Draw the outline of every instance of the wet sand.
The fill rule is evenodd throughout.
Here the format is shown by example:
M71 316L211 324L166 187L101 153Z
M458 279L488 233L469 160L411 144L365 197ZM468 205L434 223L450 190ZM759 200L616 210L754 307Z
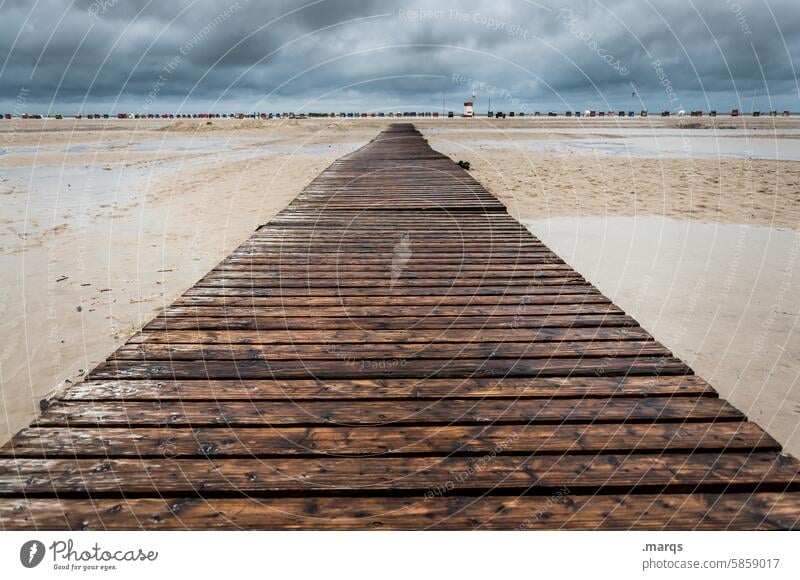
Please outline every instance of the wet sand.
M535 221L531 229L717 387L797 455L798 390L797 295L795 235L800 223L800 162L782 159L798 140L800 121L793 119L649 119L602 119L412 120L441 152L472 162L472 174L498 196L518 219ZM29 422L38 410L38 402L95 365L286 204L331 161L370 139L392 119L277 121L73 121L0 123L0 293L0 441ZM714 130L726 139L716 155L707 132ZM675 140L686 132L692 145L675 152ZM755 139L780 142L780 146L747 145ZM679 220L648 221L650 216L670 216ZM731 157L740 140L743 156Z
M742 225L702 223L655 216L559 218L526 221L529 229L696 371L732 403L782 443L793 455L800 455L800 303L800 231Z
M786 126L768 127L765 119L750 119L762 123L745 131L742 120L731 129L712 129L710 123L706 129L679 129L677 118L666 125L645 126L645 122L629 127L595 125L567 128L557 127L524 131L514 128L490 131L486 129L466 131L436 128L426 132L434 147L454 158L470 161L472 174L508 206L511 213L520 218L609 215L660 215L713 223L742 223L792 229L800 229L800 161L799 120L777 118ZM583 134L580 148L575 146L575 133Z
M315 125L288 131L281 138L160 131L164 124L132 130L109 123L100 130L85 122L74 131L19 133L2 141L6 153L0 157L2 176L0 199L0 365L0 442L30 422L39 409L39 402L71 382L75 382L249 236L257 226L269 220L333 160L366 142L373 135L353 131L350 145L343 145L339 134Z

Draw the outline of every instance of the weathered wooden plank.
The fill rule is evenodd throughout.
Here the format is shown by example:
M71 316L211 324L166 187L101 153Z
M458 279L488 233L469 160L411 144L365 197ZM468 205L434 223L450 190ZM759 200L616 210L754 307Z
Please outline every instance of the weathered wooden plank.
M443 278L448 280L476 278L486 280L525 277L550 276L562 276L575 273L573 269L563 264L550 263L503 269L481 269L477 270L454 268L450 269L440 268L413 269L406 267L392 271L391 267L371 269L352 270L343 266L333 269L318 269L311 267L276 267L268 265L249 264L245 265L225 265L217 267L207 274L207 279L222 278L283 278L288 279L310 277L317 279L381 279L385 278L410 279L426 278L430 279Z
M214 271L233 270L246 270L256 266L271 266L270 270L283 272L304 271L327 272L340 270L346 272L381 272L391 268L392 261L397 259L396 252L379 259L373 254L342 252L337 253L333 262L317 263L313 258L331 258L323 254L316 255L306 252L299 253L303 258L289 261L285 260L286 252L268 253L255 253L251 251L244 257L232 255L224 260L216 267ZM464 256L460 259L450 253L444 256L432 256L426 259L410 253L403 264L403 271L413 271L432 265L441 266L441 271L449 273L490 272L500 273L531 270L536 271L543 269L559 269L570 268L560 257L548 250L526 253L524 262L519 261L524 258L515 256L513 261L503 262L488 260L477 261Z
M404 296L346 297L341 296L323 297L242 297L184 296L173 302L174 306L211 306L282 307L301 307L312 308L322 306L346 306L381 307L388 304L393 307L404 306L480 306L527 305L592 304L610 304L609 299L598 293L583 294L523 295L495 296Z
M440 316L462 317L473 316L542 316L601 314L623 314L622 310L610 303L601 304L530 305L526 304L485 306L464 305L460 306L395 306L389 305L372 307L356 306L305 307L195 306L171 306L163 310L163 316L174 317L280 317L284 318L303 317L387 317L406 316L417 317Z
M633 356L629 357L609 356L610 357L570 358L460 359L410 359L278 360L239 360L167 361L142 362L138 361L110 360L100 364L88 375L90 379L231 379L257 379L270 378L286 379L391 378L442 378L579 376L592 375L597 376L669 374L691 374L691 369L678 359L671 357Z
M164 344L154 343L132 344L121 347L107 360L112 361L130 360L135 361L179 361L209 361L220 360L229 361L332 360L345 362L375 360L402 360L404 364L414 359L442 359L449 360L461 357L485 360L496 358L538 358L549 359L557 357L614 357L671 356L671 352L656 341L629 341L608 340L592 341L539 343L504 342L494 343L409 343L378 344L372 343L288 344L230 344L226 345L208 344Z
M365 258L374 259L395 255L399 248L403 249L409 260L422 258L438 261L459 258L473 258L506 254L515 257L545 257L562 260L542 243L532 241L528 238L507 242L500 241L491 234L477 233L473 239L454 238L448 239L446 234L439 235L435 231L436 239L424 240L406 233L393 235L388 233L381 241L351 234L335 241L329 242L311 239L286 239L276 236L262 240L252 238L236 249L236 253L231 254L228 258L234 258L243 253L250 253L280 256L288 254L300 254L317 258L334 258L338 256L350 258ZM290 267L290 261L284 264Z
M338 457L365 455L405 454L522 453L528 454L605 452L630 453L737 451L780 451L780 445L755 424L748 422L702 423L557 425L407 426L390 429L378 427L281 427L237 429L225 427L188 429L160 428L26 428L11 443L0 450L0 457L138 457L149 456L173 458L191 456L223 457L228 456L254 457L259 456L325 455Z
M215 498L197 497L125 499L45 499L0 498L0 520L4 529L71 530L128 530L135 529L180 530L191 529L226 530L559 530L783 530L800 528L800 492L640 494L634 495L611 495L581 494L565 488L545 496L446 496L430 499L417 497L347 497Z
M260 331L292 329L300 330L317 329L405 330L412 329L509 329L532 328L568 328L609 326L614 327L630 327L636 324L634 319L624 314L592 314L575 316L565 315L539 316L490 316L438 317L429 316L421 319L416 317L402 316L372 318L368 317L328 317L324 318L306 317L291 318L269 317L227 317L157 317L145 326L146 331L169 329L248 330Z
M706 381L695 375L672 376L568 377L539 378L469 379L447 380L440 379L318 380L242 380L224 381L202 380L189 381L151 380L87 381L70 386L61 396L61 400L181 400L282 400L299 401L319 399L377 399L388 400L402 398L437 399L448 398L559 398L672 396L716 396L716 392Z
M257 248L238 248L227 257L224 263L248 263L314 265L386 265L390 267L392 261L398 256L393 252L373 252L369 253L355 252L338 253L305 251L301 252L294 252L275 250L261 251ZM516 265L535 264L544 259L561 259L550 250L532 250L523 252L494 251L490 252L472 252L466 253L455 251L444 254L438 254L423 252L415 252L409 258L407 264L417 264L430 266L441 265L478 265L497 264Z
M529 294L559 295L558 289L553 286L582 285L588 284L575 271L562 267L537 270L530 269L507 272L472 270L466 272L446 271L433 275L440 267L434 264L423 266L418 270L393 269L389 266L373 271L345 271L345 265L336 269L317 271L310 267L288 270L272 264L251 264L246 266L216 270L201 278L205 285L221 280L233 282L249 281L254 287L271 287L277 279L288 283L309 282L314 284L311 288L327 288L331 287L352 288L368 287L373 282L377 284L376 288L383 288L385 296L403 296L394 290L398 289L428 287L435 289L448 285L467 291L471 288L479 289L489 285L516 289L518 294L523 294L525 288L533 289ZM534 291L548 285L547 291ZM589 293L598 294L596 290L592 288Z
M444 399L439 401L417 400L313 400L298 402L288 400L274 401L129 401L123 406L113 401L99 402L89 405L73 401L54 401L36 422L37 426L158 425L185 426L244 425L362 425L430 424L513 423L643 422L743 420L743 414L724 400L707 397L650 397L646 398L581 399Z
M389 298L420 297L440 297L523 296L584 294L600 293L587 284L547 285L534 287L493 285L469 286L404 287L406 288L366 287L361 288L353 287L293 287L289 288L273 287L201 287L195 286L187 290L183 297L197 296L242 297L340 297L348 298L365 296Z
M354 491L418 490L423 494L437 491L496 490L508 489L529 491L533 488L585 490L680 487L700 491L704 488L734 485L756 489L770 486L795 491L800 483L800 461L771 451L742 453L720 453L608 455L600 454L540 456L428 457L315 458L309 459L107 459L0 459L0 495L54 493L190 493L208 490L235 492L319 491Z
M392 289L396 288L447 287L474 287L486 283L493 285L522 286L526 288L541 286L558 286L566 284L586 283L580 275L574 273L567 275L562 274L553 276L541 275L527 277L501 278L497 277L485 280L480 280L469 278L456 279L436 278L422 278L412 279L400 278L396 280L387 279L353 279L345 278L327 279L301 278L276 280L272 278L203 278L195 285L201 287L241 287L320 288L324 287L343 288L370 286Z
M347 330L287 331L280 330L256 333L245 331L227 330L185 331L145 331L133 336L126 344L152 343L175 344L220 344L224 345L245 344L319 344L342 343L418 343L521 342L526 343L571 341L648 340L653 338L647 331L638 327L600 327L596 328L553 328L525 329L459 329L384 331Z

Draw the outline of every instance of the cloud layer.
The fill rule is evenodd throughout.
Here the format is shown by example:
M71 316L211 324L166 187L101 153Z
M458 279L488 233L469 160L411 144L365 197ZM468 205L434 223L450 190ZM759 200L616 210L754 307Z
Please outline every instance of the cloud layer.
M800 109L797 70L800 66L800 21L795 0L672 0L575 1L565 9L562 2L517 0L475 1L435 0L427 2L329 0L305 1L206 0L161 2L142 0L6 1L0 5L0 112L84 112L240 111L440 110L444 96L447 108L458 110L461 101L477 91L479 112L485 110L491 97L494 110L638 109L719 108Z

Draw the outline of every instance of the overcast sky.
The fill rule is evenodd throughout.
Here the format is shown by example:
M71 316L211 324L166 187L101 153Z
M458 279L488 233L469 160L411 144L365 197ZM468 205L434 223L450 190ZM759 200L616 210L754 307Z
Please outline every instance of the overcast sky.
M471 1L429 0L423 3L381 0L258 1L254 0L0 0L0 112L33 113L248 111L441 110L443 94L448 108L457 111L474 90L479 113L486 110L490 98L494 110L661 109L788 109L800 112L800 11L797 0L618 0L570 2L514 0Z

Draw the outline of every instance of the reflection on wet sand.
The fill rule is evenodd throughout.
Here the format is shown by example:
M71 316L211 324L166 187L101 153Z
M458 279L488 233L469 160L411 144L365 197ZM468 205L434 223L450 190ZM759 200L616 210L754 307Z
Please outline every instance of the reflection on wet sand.
M528 227L570 264L714 386L724 396L781 442L790 454L800 453L800 304L795 297L800 296L800 232L744 225L709 224L654 216L561 218L527 221Z

